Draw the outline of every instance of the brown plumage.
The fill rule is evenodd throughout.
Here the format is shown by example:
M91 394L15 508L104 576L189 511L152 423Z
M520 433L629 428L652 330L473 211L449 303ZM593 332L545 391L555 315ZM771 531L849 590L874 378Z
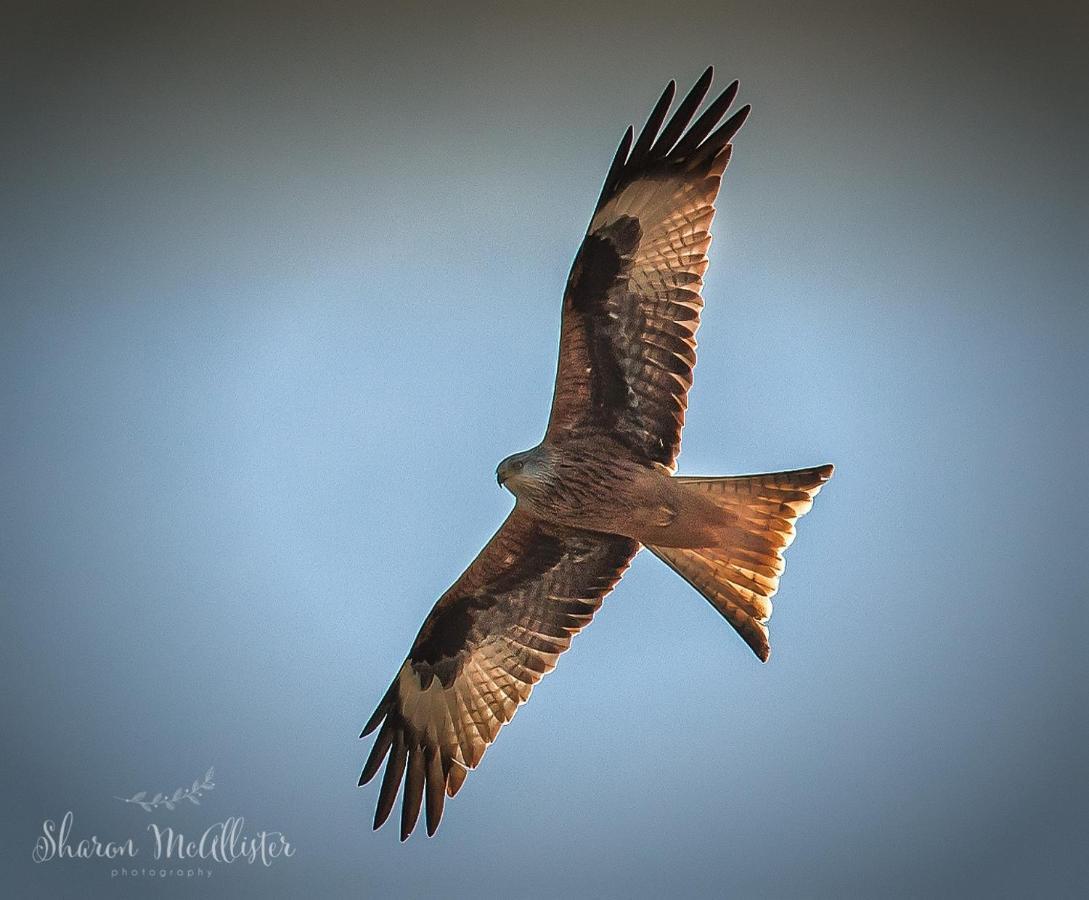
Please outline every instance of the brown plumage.
M675 88L670 82L637 138L630 127L620 143L565 289L555 394L544 440L536 447L502 461L496 476L518 499L502 527L428 615L401 669L362 733L379 731L359 781L365 785L387 761L374 822L376 829L388 818L403 782L401 839L411 834L423 806L429 836L437 829L446 796L454 796L498 733L591 618L643 544L685 578L730 622L762 661L769 657L767 621L795 523L833 472L831 466L762 475L715 478L673 477L692 377L714 203L735 135L750 112L747 105L719 125L737 93L735 81L692 122L712 80L709 68L666 123Z

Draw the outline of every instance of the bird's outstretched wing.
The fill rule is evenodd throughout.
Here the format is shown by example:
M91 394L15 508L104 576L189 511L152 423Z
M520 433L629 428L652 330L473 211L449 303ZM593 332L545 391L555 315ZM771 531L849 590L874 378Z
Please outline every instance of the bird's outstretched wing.
M542 676L553 669L559 655L569 647L573 635L585 627L629 564L640 545L626 538L549 527L516 508L466 571L439 600L426 619L402 668L360 736L381 727L360 779L361 786L373 778L388 755L374 823L376 829L388 818L404 778L400 839L404 840L413 831L425 796L428 835L434 834L442 814L445 795L453 796L489 746Z
M730 143L751 109L745 105L722 124L718 124L734 100L738 82L731 83L694 123L689 124L710 86L713 72L709 67L663 128L676 86L670 82L633 145L633 130L628 128L614 158L586 236L574 262L565 292L556 386L546 440L558 444L571 434L605 433L621 441L638 459L674 467L695 360L695 336L703 303L701 293L716 194L731 151Z

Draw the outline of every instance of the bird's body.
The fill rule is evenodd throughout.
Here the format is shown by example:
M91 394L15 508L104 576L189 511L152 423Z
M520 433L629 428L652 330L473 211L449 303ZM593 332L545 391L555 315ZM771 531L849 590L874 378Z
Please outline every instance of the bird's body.
M704 547L713 542L721 529L729 524L729 515L701 493L687 488L663 464L648 465L634 457L626 446L605 436L587 435L565 441L561 447L540 446L517 456L522 460L522 468L500 480L517 498L517 506L534 517L557 526L626 536L645 545L668 547Z
M454 796L497 734L590 619L643 545L673 568L725 617L762 661L770 652L766 625L796 522L832 473L831 465L769 474L703 478L674 475L693 368L714 203L735 135L749 112L747 105L720 125L738 90L735 81L693 121L712 79L710 68L665 123L675 88L671 81L637 139L630 127L617 151L564 293L559 362L550 420L542 443L501 462L496 476L518 499L507 520L459 579L437 601L363 734L380 729L359 783L372 779L388 756L374 826L387 820L402 782L401 840L412 832L425 798L428 834L437 828L446 796Z

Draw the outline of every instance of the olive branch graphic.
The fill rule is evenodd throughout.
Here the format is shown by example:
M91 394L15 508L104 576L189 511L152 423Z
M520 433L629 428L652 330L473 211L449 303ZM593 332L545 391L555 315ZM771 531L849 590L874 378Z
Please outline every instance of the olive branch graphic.
M129 798L119 797L114 798L124 802L138 805L149 813L160 806L164 806L169 810L173 810L182 801L186 800L195 805L200 805L199 799L203 793L213 790L215 786L213 779L214 773L214 767L210 767L205 774L202 779L196 779L189 788L177 788L171 796L160 792L148 800L147 791L139 791Z

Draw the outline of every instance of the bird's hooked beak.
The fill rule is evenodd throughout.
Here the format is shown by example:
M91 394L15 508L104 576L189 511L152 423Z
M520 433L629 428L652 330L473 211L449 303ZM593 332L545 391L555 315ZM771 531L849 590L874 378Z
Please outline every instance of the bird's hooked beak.
M523 470L523 462L519 459L508 459L502 461L497 468L496 473L497 483L501 486L505 486L510 478Z

